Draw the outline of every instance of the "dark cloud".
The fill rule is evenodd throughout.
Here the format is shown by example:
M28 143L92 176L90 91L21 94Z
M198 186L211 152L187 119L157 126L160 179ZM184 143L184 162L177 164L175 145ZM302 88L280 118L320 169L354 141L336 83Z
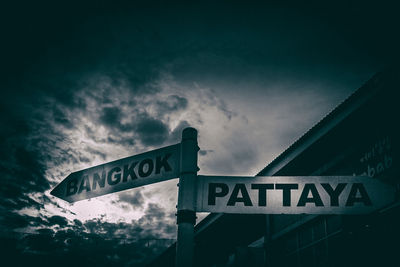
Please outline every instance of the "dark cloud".
M55 232L51 229L47 228L40 228L42 229L38 229L37 232L42 235L52 236L54 233Z
M54 122L55 122L64 126L65 127L70 129L73 128L73 124L71 120L69 118L59 107L55 106L53 109L53 118Z
M122 192L118 194L118 197L119 201L114 203L121 203L119 202L125 203L132 206L135 209L143 207L144 203L144 198L141 192L142 191L135 189L137 190L131 190L126 192Z
M66 73L73 73L70 80L78 80L76 74L101 72L112 78L112 86L118 86L121 80L129 80L139 94L143 91L139 87L156 76L158 67L165 66L175 75L190 80L195 76L198 81L219 77L241 81L253 73L252 77L263 75L273 80L280 79L288 74L319 74L325 76L329 69L342 65L362 71L392 59L400 40L392 34L399 23L395 3L378 5L357 1L351 4L341 2L327 3L312 2L307 4L255 3L248 5L223 1L219 3L206 3L183 6L164 3L148 6L142 3L98 4L65 5L61 8L53 4L26 4L28 12L12 6L2 18L8 27L4 32L6 36L2 51L7 51L4 58L12 79L28 73L36 76L45 69L50 80L57 80ZM64 80L55 91L55 97L68 103L74 99L70 97L71 85Z
M26 186L24 192L37 192L36 190L44 191L50 187L47 181L44 177L44 166L39 160L36 151L29 150L23 147L17 147L14 152L15 162L20 167L13 170L14 178L16 180L19 182L24 182L19 186ZM33 188L30 188L30 185L33 185Z
M165 100L150 101L149 105L153 106L157 113L157 116L152 116L142 110L138 109L136 104L133 109L128 103L124 103L125 107L130 107L123 112L120 107L111 107L107 106L102 109L99 118L99 122L108 128L109 136L108 134L107 140L99 140L96 136L95 130L87 126L86 127L87 135L96 140L103 142L108 142L135 145L135 139L139 140L144 145L149 146L162 145L169 137L169 128L167 124L163 122L160 118L164 118L175 112L183 110L187 108L188 102L186 98L175 95L169 95ZM175 133L173 130L172 137Z
M146 211L146 215L147 214L144 218L156 218L160 219L164 218L166 214L164 210L157 204L153 203L149 203L148 207Z
M48 219L49 224L52 225L58 225L60 227L64 227L68 225L68 220L64 217L59 216L55 215L56 216L53 216L49 218Z
M169 95L166 100L161 101L159 100L155 103L157 103L157 110L160 115L163 116L170 113L186 109L188 105L188 100L184 97L183 97L176 95Z
M83 225L81 221L77 219L74 219L74 224L78 226L79 227L81 227Z
M0 202L2 206L11 209L19 209L25 207L34 207L38 209L44 205L35 201L27 193L43 192L50 187L48 182L44 175L45 169L42 159L43 152L37 149L28 149L24 147L20 147L21 143L16 144L8 139L4 139L0 141L7 149L8 156L1 162L0 169L2 177L2 185L0 188ZM20 141L24 139L16 139Z
M11 211L5 212L4 211L0 213L0 222L2 226L0 230L0 236L8 235L12 233L13 233L13 231L17 229L21 229L29 227L46 227L49 225L48 221L44 220L41 216L35 216L37 217L17 213L15 212L9 212Z
M167 140L169 132L169 127L160 120L147 116L142 116L138 121L135 127L135 132L137 133L138 137L143 144L147 146L152 146L159 145L163 143Z
M100 117L100 122L101 122L106 125L112 127L119 126L122 117L122 113L120 109L117 107L108 107L104 108ZM122 128L120 127L119 127L120 129Z
M8 212L10 213L2 214L2 215L0 219L3 227L7 227L9 229L21 228L26 227L29 225L32 218L31 216L24 215L20 215L16 213L12 212Z

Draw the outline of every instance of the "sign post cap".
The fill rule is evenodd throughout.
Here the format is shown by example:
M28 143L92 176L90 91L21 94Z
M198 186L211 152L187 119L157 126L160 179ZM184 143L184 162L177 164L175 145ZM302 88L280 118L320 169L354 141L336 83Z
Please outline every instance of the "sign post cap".
M195 128L191 127L189 127L185 128L182 132L182 139L197 139L197 130Z

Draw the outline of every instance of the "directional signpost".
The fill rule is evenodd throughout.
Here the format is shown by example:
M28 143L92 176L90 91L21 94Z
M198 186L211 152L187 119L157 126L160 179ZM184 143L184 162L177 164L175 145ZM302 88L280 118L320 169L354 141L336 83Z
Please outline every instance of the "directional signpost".
M137 155L121 159L100 165L72 173L67 177L51 191L51 194L69 202L75 202L81 200L95 197L124 190L162 181L178 177L180 168L179 164L180 160L180 144L170 146Z
M197 131L193 128L187 128L183 130L181 143L125 158L72 173L52 190L51 194L69 202L73 202L179 177L179 186L177 219L178 229L176 259L176 267L189 267L193 265L194 243L194 227L197 212L284 214L359 214L372 212L390 204L395 201L395 188L370 177L340 176L243 177L221 176L197 176L197 153L199 149L197 143Z
M394 200L395 192L394 187L385 184L376 179L368 177L340 176L322 176L264 177L260 176L252 177L206 176L198 176L197 187L197 212L204 212L234 213L249 214L327 214L354 214L369 213L385 206Z

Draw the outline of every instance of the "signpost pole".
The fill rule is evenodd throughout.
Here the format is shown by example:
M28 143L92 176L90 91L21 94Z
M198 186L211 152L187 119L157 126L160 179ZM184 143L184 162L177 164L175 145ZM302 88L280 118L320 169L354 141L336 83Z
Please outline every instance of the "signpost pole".
M271 261L271 254L272 256L271 250L272 246L271 245L272 236L271 225L271 217L270 213L265 215L266 219L266 225L264 238L265 262L266 265L264 266L268 267L272 266Z
M197 195L196 183L198 167L197 164L197 153L199 149L197 142L197 130L193 128L185 128L182 133L181 150L181 166L180 171L178 200L177 211L177 223L178 227L176 253L176 267L188 267L193 266L194 244L194 227L196 220L196 212L195 205L197 198L196 193Z

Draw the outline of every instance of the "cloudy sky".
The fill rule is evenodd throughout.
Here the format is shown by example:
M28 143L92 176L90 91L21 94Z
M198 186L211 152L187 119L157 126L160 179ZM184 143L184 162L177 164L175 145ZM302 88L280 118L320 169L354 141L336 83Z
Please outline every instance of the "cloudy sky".
M69 204L50 195L50 190L71 172L179 142L182 129L188 126L195 127L199 133L199 174L224 175L254 175L315 124L378 71L394 61L399 45L397 7L390 3L373 3L344 1L296 3L285 1L257 2L213 1L190 5L184 2L148 1L78 1L11 1L1 7L0 154L0 220L1 254L13 256L14 261L36 263L45 258L70 264L78 256L83 264L100 266L107 263L124 266L141 266L176 239L175 208L177 197L177 179L92 199Z

